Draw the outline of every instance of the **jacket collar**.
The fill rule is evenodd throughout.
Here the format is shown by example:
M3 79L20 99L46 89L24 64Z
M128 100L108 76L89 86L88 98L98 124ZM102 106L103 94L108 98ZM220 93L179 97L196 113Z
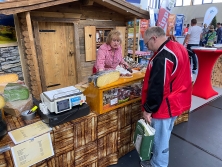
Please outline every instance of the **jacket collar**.
M166 42L167 43L171 40L169 39L168 39L158 48L157 53L164 47L165 44L166 46Z

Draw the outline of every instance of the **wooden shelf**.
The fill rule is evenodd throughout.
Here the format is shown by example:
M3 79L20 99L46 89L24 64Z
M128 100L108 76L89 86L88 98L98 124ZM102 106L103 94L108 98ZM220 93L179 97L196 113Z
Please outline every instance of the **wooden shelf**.
M112 89L122 87L133 84L139 82L143 80L145 74L140 72L136 72L138 73L134 73L132 78L119 78L117 81L100 88L96 87L95 87L93 83L90 83L89 85L84 92L83 92L86 97L86 100L91 110L97 114L102 114L115 109L132 103L137 101L141 100L141 97L136 98L123 103L108 107L104 107L103 102L103 96L104 92Z
M122 107L135 102L141 100L141 97L137 98L136 98L123 103L121 103L121 104L110 107L103 110L104 112L104 113L115 109L118 108Z

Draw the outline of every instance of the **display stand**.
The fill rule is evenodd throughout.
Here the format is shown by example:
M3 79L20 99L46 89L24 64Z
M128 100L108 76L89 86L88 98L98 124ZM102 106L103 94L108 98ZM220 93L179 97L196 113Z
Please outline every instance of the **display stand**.
M193 86L193 90L192 94L199 97L206 99L210 99L209 98L218 94L212 87L211 80L211 75L213 67L216 61L220 56L222 54L222 50L214 50L216 51L210 50L201 50L197 48L193 49L193 50L196 54L198 58L198 74L195 82Z

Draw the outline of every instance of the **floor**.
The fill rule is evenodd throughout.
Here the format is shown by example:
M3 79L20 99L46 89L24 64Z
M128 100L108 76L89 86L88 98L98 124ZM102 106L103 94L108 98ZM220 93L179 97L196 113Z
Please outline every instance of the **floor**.
M192 99L192 105L190 114L188 122L185 122L175 126L172 132L170 143L170 156L169 167L222 167L222 88L214 88L219 94L207 100L193 96ZM140 167L139 162L140 162L139 157L135 149L119 159L118 164L109 166L110 167Z

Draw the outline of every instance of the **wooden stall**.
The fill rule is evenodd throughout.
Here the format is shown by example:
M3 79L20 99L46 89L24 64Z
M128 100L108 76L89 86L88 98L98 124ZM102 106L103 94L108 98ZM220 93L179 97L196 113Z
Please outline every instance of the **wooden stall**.
M123 56L128 55L127 46L127 39L128 35L127 26L128 21L139 19L149 19L149 12L141 9L123 0L39 0L38 2L34 0L15 0L17 1L2 2L0 6L0 13L5 14L13 14L15 23L20 55L23 62L23 72L26 84L30 89L33 96L39 100L40 94L45 91L75 85L92 74L92 69L96 56L96 49L105 41L108 34L112 29L118 29L121 33L123 40L122 44ZM50 167L54 166L97 167L104 167L117 163L118 159L125 154L134 149L132 139L136 123L141 116L141 106L140 98L138 98L110 109L103 113L97 114L93 110L89 115L60 125L53 128L51 135L52 142L55 155L32 166L45 166ZM40 120L39 116L31 121L24 121L19 117L7 115L6 119L8 131L17 129ZM12 152L8 151L0 155L0 166L14 166L11 153ZM7 145L14 146L13 142L7 134L1 141L0 147ZM139 80L144 78L140 75Z
M21 0L17 1L3 2L0 7L0 13L5 14L14 14L14 18L15 22L21 60L25 62L23 66L23 71L26 84L30 89L34 97L39 99L40 94L44 91L60 88L72 85L74 85L91 74L93 65L96 58L96 49L104 42L109 31L113 29L118 29L121 33L123 38L127 39L127 29L126 24L128 21L142 18L149 19L149 12L141 9L123 0L111 0L107 1L101 0L44 0L37 1L31 0ZM123 40L122 47L124 52L123 56L127 55L127 40Z
M149 12L141 9L122 0L39 0L38 2L33 0L22 0L1 3L0 9L0 13L5 14L14 14L14 18L15 22L21 59L27 64L23 66L24 77L26 81L26 85L30 88L32 95L38 100L41 92L45 91L75 85L91 74L96 56L96 49L104 42L109 31L113 29L117 29L121 32L123 39L127 39L128 34L126 23L131 20L141 19L139 18L149 19ZM112 164L116 164L119 158L134 149L133 142L133 135L137 121L141 118L141 98L137 97L121 104L109 107L103 105L102 98L104 92L118 86L130 85L135 82L142 82L144 75L143 73L134 74L133 78L125 79L121 79L112 84L102 88L98 89L92 87L84 92L87 96L89 104L92 110L90 114L82 118L76 119L52 128L54 129L50 132L55 155L32 166L59 167L63 166L88 167L105 167ZM39 116L30 122L24 121L19 117L15 117L8 115L6 119L8 131L16 129L40 120ZM12 152L8 151L0 155L0 166L5 166L10 167L14 166L11 153ZM91 91L97 92L99 103L99 109L92 104L90 98ZM15 145L7 134L1 141L0 146L11 145ZM127 40L122 41L123 56L128 55L127 47Z

